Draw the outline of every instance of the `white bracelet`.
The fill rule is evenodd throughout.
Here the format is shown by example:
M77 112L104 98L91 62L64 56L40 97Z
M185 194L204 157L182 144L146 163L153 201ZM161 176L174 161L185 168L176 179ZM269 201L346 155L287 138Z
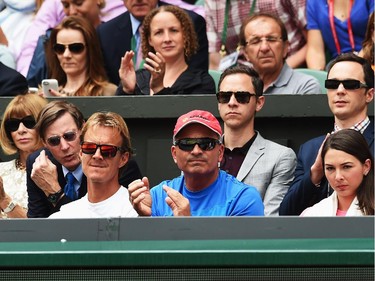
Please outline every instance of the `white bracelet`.
M8 206L4 209L3 208L3 212L7 214L8 213L12 211L13 211L13 210L16 206L16 204L12 201L11 201Z

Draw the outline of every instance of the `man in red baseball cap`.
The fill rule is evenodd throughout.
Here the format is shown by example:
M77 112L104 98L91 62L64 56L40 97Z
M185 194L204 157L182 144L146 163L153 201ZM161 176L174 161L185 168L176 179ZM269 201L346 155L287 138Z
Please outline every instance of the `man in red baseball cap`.
M171 148L172 156L179 169L184 173L180 176L171 180L164 181L151 189L147 177L132 182L128 188L130 199L135 210L142 216L264 216L264 207L258 191L254 188L238 181L234 177L219 169L224 150L222 142L222 130L219 122L210 112L199 110L193 110L179 117L176 123L173 133L173 144Z

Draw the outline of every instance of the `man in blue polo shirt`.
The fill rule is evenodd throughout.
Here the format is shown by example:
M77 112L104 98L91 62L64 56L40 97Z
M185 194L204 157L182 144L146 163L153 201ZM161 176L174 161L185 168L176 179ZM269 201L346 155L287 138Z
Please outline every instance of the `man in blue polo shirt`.
M255 188L242 183L234 177L219 169L219 164L223 156L224 148L222 141L222 131L218 120L210 113L206 111L194 110L179 117L175 126L171 151L174 161L184 174L171 180L164 181L151 189L147 178L136 180L129 185L128 189L133 206L140 216L264 216L264 208L260 195Z

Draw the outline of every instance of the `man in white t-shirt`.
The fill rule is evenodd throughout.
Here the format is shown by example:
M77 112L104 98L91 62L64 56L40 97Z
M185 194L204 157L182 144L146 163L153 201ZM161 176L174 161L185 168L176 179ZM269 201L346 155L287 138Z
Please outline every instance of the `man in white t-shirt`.
M50 218L91 218L114 217L138 217L137 213L133 208L129 200L128 190L118 183L118 179L120 171L127 163L132 153L129 131L126 124L121 116L112 112L99 112L92 115L85 124L82 130L81 139L82 141L80 154L82 162L82 169L87 178L87 194L80 199L65 205L61 207L60 211L51 215Z

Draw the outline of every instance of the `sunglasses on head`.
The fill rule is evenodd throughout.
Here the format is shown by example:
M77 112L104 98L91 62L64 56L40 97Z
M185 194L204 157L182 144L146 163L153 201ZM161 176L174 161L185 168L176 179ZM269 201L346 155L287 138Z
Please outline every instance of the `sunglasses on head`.
M216 95L217 99L219 103L228 103L230 100L233 93L238 103L244 104L249 103L251 96L256 96L256 94L245 91L239 91L235 92L229 91L219 91Z
M198 145L201 150L205 151L209 151L214 149L216 145L221 143L219 140L210 138L184 138L186 139L182 139L174 141L173 145L178 146L180 150L187 151L191 151L194 149L195 145Z
M98 148L100 148L100 152L103 158L111 157L115 157L117 151L122 151L124 150L120 147L115 146L113 145L103 144L99 145L95 143L87 142L82 142L81 145L81 149L82 153L87 154L91 154L91 155L95 154Z
M368 86L358 80L352 79L342 80L332 79L329 79L325 80L325 88L328 89L337 89L341 83L344 87L347 90L353 90L361 88L368 88Z
M36 123L36 122L33 116L29 115L21 119L13 118L11 118L5 121L5 127L6 131L10 132L14 132L18 130L20 123L22 123L25 127L29 129L33 129L35 127Z
M77 132L73 131L70 131L65 133L61 136L52 136L47 139L48 144L52 146L57 146L59 145L61 141L61 137L65 139L67 142L71 142L75 140L77 136Z
M65 44L56 43L53 47L55 53L59 55L63 54L65 51L67 47L71 53L75 54L79 54L83 52L85 48L85 45L82 43L75 43L64 45Z

